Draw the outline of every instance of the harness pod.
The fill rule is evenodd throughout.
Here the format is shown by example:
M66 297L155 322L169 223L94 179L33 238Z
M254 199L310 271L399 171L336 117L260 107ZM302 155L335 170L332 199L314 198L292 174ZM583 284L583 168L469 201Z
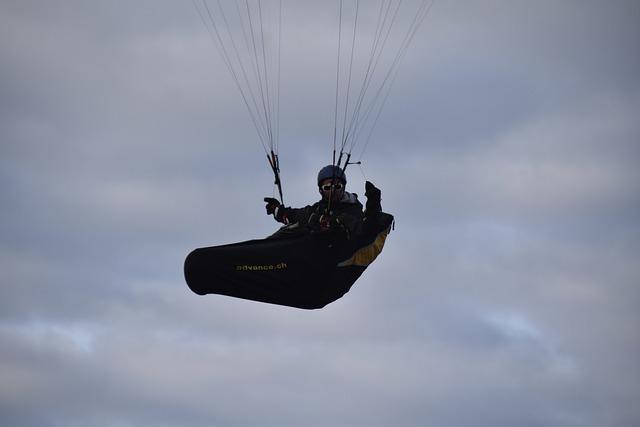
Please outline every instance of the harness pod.
M363 228L349 240L338 237L333 233L313 233L309 228L292 225L283 227L273 235L265 239L252 240L233 244L195 249L187 256L184 266L185 279L191 290L199 295L214 294L305 309L318 309L342 297L383 249L385 240L391 229L394 217L390 214L378 212L363 220Z

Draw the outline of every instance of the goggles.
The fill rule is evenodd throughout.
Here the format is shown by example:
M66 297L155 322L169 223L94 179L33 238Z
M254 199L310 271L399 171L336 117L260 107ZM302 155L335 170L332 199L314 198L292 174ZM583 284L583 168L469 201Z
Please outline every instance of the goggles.
M343 184L339 182L338 183L330 184L326 184L320 187L325 191L330 191L332 188L336 190L340 190L343 188Z

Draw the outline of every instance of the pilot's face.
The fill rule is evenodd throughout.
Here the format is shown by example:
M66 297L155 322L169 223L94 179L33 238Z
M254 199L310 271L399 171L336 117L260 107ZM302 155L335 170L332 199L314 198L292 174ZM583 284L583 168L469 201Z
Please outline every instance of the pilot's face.
M338 179L326 179L321 182L320 188L320 192L324 200L328 201L331 199L333 202L341 200L344 194L345 189L345 185Z

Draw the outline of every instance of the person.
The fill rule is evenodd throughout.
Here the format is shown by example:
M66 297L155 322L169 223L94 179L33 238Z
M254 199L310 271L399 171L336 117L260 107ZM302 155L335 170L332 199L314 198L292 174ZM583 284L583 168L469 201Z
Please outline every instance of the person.
M376 212L381 212L381 191L367 180L365 187L367 200L366 209L363 213L363 207L355 193L350 193L346 191L347 178L345 173L339 166L329 165L322 168L318 173L317 182L321 196L321 200L312 205L301 208L284 207L276 198L265 198L267 215L274 215L275 220L286 225L296 223L300 226L306 226L312 230L321 232L336 231L348 239L359 229L368 216Z

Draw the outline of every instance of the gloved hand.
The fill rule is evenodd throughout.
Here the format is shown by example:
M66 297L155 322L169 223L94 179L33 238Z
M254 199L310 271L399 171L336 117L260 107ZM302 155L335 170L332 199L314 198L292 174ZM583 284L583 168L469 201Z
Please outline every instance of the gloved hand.
M274 198L270 198L266 197L265 199L264 197L264 202L266 202L266 212L269 216L275 213L276 208L280 206L281 205L279 201L278 200Z
M377 212L381 211L381 191L377 188L370 181L366 181L365 186L365 196L367 197L366 210L370 212Z
M375 201L379 201L381 196L381 192L374 184L369 181L366 181L365 186L365 196L369 199L371 199Z

